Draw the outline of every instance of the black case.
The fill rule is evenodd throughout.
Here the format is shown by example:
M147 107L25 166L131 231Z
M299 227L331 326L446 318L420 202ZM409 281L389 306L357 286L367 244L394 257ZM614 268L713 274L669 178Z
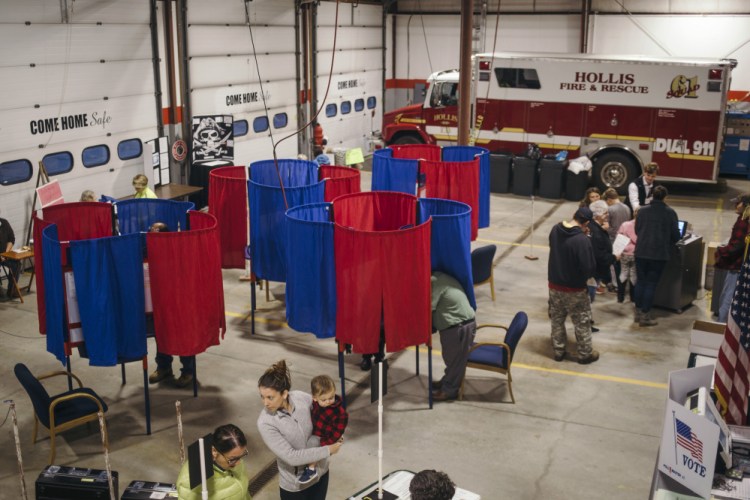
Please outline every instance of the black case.
M576 174L569 170L566 170L565 175L566 179L565 190L565 199L571 201L578 201L582 200L589 185L589 171L583 171L577 174Z
M543 158L539 164L539 189L538 193L541 198L558 199L562 197L566 162L553 159Z
M513 180L512 193L516 195L525 196L530 196L534 194L537 182L537 172L538 160L525 157L515 157L513 161Z
M125 490L120 500L148 500L154 498L153 493L164 493L166 499L177 498L176 484L144 481L132 481Z
M510 192L511 184L511 177L513 157L512 153L492 153L490 156L490 191L493 193L506 193Z
M110 500L108 481L106 471L102 470L50 465L44 468L35 482L36 500ZM119 494L118 483L118 471L112 471L113 483L116 498Z

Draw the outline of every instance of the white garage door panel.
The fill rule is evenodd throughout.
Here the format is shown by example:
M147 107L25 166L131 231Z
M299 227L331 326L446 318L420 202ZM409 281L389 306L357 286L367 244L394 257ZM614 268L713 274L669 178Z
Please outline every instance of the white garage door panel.
M188 14L188 22L192 24L245 24L245 9L241 0L213 0L209 1L203 0L196 1L192 0L189 5ZM251 24L265 24L294 25L295 10L293 0L254 0L248 3Z
M264 107L259 84L251 84L249 85L234 85L230 87L221 87L197 89L191 93L191 101L193 114L233 114L264 111ZM266 94L266 105L270 108L279 108L295 102L296 90L296 83L293 79L284 81L264 82L263 90Z
M150 22L149 5L149 0L75 0L74 4L68 1L68 5L72 5L72 14L69 18L74 22L78 23L91 22L103 22L105 23L114 21L125 24L147 24Z
M4 25L0 32L0 59L2 66L25 65L58 64L97 61L102 60L143 59L151 60L151 45L149 26L106 25L102 26L91 26L59 25L34 25L30 26Z
M249 30L247 26L231 26L227 27L205 26L190 26L189 31L189 44L192 57L234 54L253 54L253 48ZM295 35L294 26L253 26L253 37L257 54L266 53L274 54L287 53L295 53Z
M360 48L373 49L377 48L379 51L382 46L382 36L380 28L367 28L358 26L350 27L340 26L336 36L336 50ZM318 40L318 49L329 49L333 46L334 28L332 27L319 25L317 28Z
M353 23L356 25L375 26L379 28L382 26L383 19L382 18L383 10L382 6L376 5L366 5L360 4L359 6L353 9Z
M56 105L50 105L31 110L29 108L4 111L2 115L4 120L3 132L0 136L0 149L3 153L34 147L48 142L53 145L65 142L97 138L97 142L88 145L98 144L107 133L125 133L156 126L156 112L153 96L137 96L83 103L65 104L61 108ZM32 121L35 127L39 126L38 120L42 120L43 132L32 133ZM56 126L58 130L46 131ZM100 123L103 118L106 123Z
M104 64L96 63L72 65L66 69L63 65L28 67L0 68L0 81L4 82L4 90L0 95L0 109L9 109L39 105L58 104L63 98L67 102L77 102L89 100L149 94L153 102L154 86L151 61L117 61Z
M2 0L0 3L0 19L4 23L23 23L27 21L34 23L58 23L61 19L60 2L45 0Z
M223 86L229 83L258 83L258 77L254 58L228 57L203 57L190 59L190 85L192 89ZM260 70L260 74L264 82L270 80L287 80L296 79L295 66L292 59L285 58L281 59L277 56L264 56L258 55L258 63Z
M342 99L354 99L360 97L366 98L373 95L379 99L381 90L380 81L380 74L372 72L359 72L342 75L334 75L331 81L330 89L328 95L328 102L335 102ZM317 83L322 99L328 80L327 76L322 76L317 79Z
M335 74L341 74L364 70L367 71L382 71L382 53L374 50L372 51L336 51L333 72ZM316 62L318 74L327 74L330 68L331 55L331 51L322 51L317 54Z

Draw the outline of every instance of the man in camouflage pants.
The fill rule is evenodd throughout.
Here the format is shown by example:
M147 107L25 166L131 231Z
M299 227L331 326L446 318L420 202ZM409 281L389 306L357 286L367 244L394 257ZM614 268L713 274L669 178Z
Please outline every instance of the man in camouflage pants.
M591 309L585 281L594 275L596 264L590 239L586 234L593 215L588 206L577 209L572 220L560 222L554 226L549 235L550 256L548 263L549 313L551 324L551 336L555 362L563 361L567 354L566 348L567 340L565 321L569 314L574 324L578 355L578 363L587 364L597 361L600 354L592 348L591 329Z

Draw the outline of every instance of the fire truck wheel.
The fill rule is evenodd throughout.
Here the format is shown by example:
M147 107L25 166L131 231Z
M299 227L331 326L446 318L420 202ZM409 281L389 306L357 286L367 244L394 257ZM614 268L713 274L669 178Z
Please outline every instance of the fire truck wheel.
M615 188L621 195L626 193L628 185L637 177L637 167L636 163L631 157L624 153L616 152L610 152L597 157L594 164L594 180L596 184L602 192L610 187Z
M410 134L406 134L408 135L403 135L399 136L396 140L391 143L397 145L412 144L424 144L420 137Z

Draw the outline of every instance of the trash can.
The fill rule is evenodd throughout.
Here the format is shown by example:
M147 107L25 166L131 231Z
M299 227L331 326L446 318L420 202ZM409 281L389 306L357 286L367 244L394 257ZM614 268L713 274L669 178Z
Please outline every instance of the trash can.
M566 161L557 161L553 155L550 159L546 157L541 160L539 164L539 186L538 195L543 198L554 199L558 199L562 197L563 191L564 177L566 166Z
M490 156L490 191L493 193L506 193L510 192L511 184L511 177L513 157L513 153L492 153Z
M578 201L582 200L589 183L589 171L582 171L578 173L575 173L570 170L565 170L565 199L571 201Z
M539 160L526 157L514 157L512 164L513 177L512 190L512 194L523 196L533 196L537 181L537 166Z

